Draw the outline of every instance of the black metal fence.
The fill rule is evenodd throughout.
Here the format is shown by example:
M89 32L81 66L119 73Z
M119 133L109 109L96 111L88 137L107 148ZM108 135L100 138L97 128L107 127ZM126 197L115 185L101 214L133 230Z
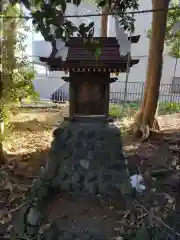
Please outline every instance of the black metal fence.
M144 87L145 83L137 82L129 82L127 83L118 81L112 84L111 83L110 92L110 103L120 104L128 102L139 102L142 100L144 92ZM173 85L173 89L176 89L176 92L172 91L172 84L161 84L159 92L159 102L162 103L164 102L169 103L180 103L180 84ZM51 100L55 102L61 102L68 101L69 99L69 85L70 84L66 83L62 86L51 95Z

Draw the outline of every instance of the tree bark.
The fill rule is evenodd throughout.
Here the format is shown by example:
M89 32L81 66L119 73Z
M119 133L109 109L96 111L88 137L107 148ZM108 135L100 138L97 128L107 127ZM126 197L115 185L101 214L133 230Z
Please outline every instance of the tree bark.
M145 88L143 100L138 113L137 114L133 126L133 131L135 135L142 137L142 140L146 140L149 136L151 130L159 130L159 126L157 121L155 117L157 113L157 108L159 96L159 90L162 72L163 62L163 55L166 27L168 8L170 0L152 0L152 4L153 10L158 9L163 9L166 11L154 11L152 19L152 33L150 41L149 53L147 70L146 77Z
M9 82L10 80L11 82L12 75L11 71L16 68L16 60L14 55L14 51L13 51L16 45L16 35L17 25L19 20L15 18L14 20L10 19L3 21L1 31L3 32L4 40L0 43L1 55L0 61L2 68L0 72L0 102L3 103L2 99L4 96L4 89ZM0 110L0 166L4 165L7 161L5 152L3 147L4 127L3 110L4 107L1 103ZM6 10L5 8L4 11L8 11L8 8L12 8L10 7L12 6L8 5Z
M3 149L3 145L1 141L0 143L0 167L6 163L6 160L5 155Z
M2 128L3 127L1 127L3 123L3 116L2 107L0 104L0 167L5 164L5 157L3 147ZM3 39L0 43L1 54L0 61L1 66L0 73L0 100L2 103L1 99L2 101L3 91L3 79L4 73L3 75L4 64L3 60L5 53L4 55ZM4 28L3 27L4 23L3 19L4 18L0 19L1 23L1 28L0 30L4 32Z
M5 164L6 160L5 162L5 156L3 148L3 144L2 135L3 135L2 128L3 123L2 114L2 109L0 109L0 167ZM3 88L2 75L3 75L1 71L0 74L0 102L2 98Z
M107 31L108 19L108 15L106 15L108 11L108 7L106 6L105 5L102 9L102 14L106 14L104 15L102 15L101 20L101 37L107 37Z

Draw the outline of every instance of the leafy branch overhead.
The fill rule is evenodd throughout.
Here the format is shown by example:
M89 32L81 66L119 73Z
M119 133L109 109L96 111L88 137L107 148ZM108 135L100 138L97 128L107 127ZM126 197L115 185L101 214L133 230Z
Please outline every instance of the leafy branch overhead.
M17 106L22 98L28 98L26 97L34 98L38 97L34 90L34 86L32 80L34 79L35 73L29 63L27 58L24 54L26 49L25 40L27 37L27 35L21 31L27 32L29 27L25 27L25 23L23 19L13 18L4 18L3 24L1 27L1 33L4 38L1 44L1 57L2 55L1 64L3 65L3 69L1 71L1 81L0 79L1 88L2 94L1 92L0 111L0 115L5 123L8 123L9 117L11 114L11 110ZM3 16L12 16L16 17L23 13L20 10L17 5L7 5L4 11ZM18 55L22 56L23 54L23 59Z
M66 41L76 33L81 37L89 39L93 37L94 33L94 23L90 23L89 26L85 26L85 24L81 24L80 26L74 26L72 17L70 22L65 16L65 12L67 7L67 3L72 3L77 6L79 6L82 0L52 0L48 3L44 0L9 0L13 4L17 2L23 4L26 9L29 10L31 15L33 19L33 24L36 30L36 31L40 32L46 41L50 41L54 44L56 38L63 39L61 40ZM96 0L97 7L101 8L102 6L108 6L109 12L113 14L117 14L119 17L120 25L124 26L125 30L134 31L134 21L135 21L134 17L122 14L128 10L137 10L139 6L138 0L121 0L123 1L115 0Z
M180 22L180 9L178 8L179 4L175 2L174 4L172 0L171 7L177 7L176 9L172 9L168 11L168 17L166 29L165 42L171 55L174 57L179 58L180 56L180 29L176 29L176 31L173 31L174 26L178 23ZM148 38L152 37L151 36L151 31L149 28L147 35Z

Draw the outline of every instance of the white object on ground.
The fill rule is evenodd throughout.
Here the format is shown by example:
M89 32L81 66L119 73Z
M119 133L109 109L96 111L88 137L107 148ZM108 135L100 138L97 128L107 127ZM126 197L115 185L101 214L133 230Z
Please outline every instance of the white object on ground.
M137 192L141 192L146 189L145 187L141 182L143 181L143 177L140 175L134 174L136 175L134 175L130 177L131 181L131 184L134 189L135 187Z

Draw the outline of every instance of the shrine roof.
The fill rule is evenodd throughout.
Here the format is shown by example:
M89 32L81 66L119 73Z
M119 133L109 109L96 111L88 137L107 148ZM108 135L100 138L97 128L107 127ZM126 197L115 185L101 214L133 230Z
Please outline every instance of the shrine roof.
M126 71L127 66L128 56L121 56L121 48L118 43L118 41L115 37L101 38L93 38L96 40L100 40L102 45L101 47L100 54L99 58L97 60L95 54L88 49L86 49L82 38L77 37L73 37L68 41L66 45L67 51L67 56L65 61L62 60L61 56L57 57L60 54L56 53L53 58L52 56L48 58L41 57L39 61L46 62L52 72L53 71L75 69L80 69L77 71L83 71L89 69L97 71L102 71L102 69L107 70L110 72L115 72L119 71L123 72ZM139 63L139 60L134 60L130 59L130 66ZM136 42L138 37L133 40Z

